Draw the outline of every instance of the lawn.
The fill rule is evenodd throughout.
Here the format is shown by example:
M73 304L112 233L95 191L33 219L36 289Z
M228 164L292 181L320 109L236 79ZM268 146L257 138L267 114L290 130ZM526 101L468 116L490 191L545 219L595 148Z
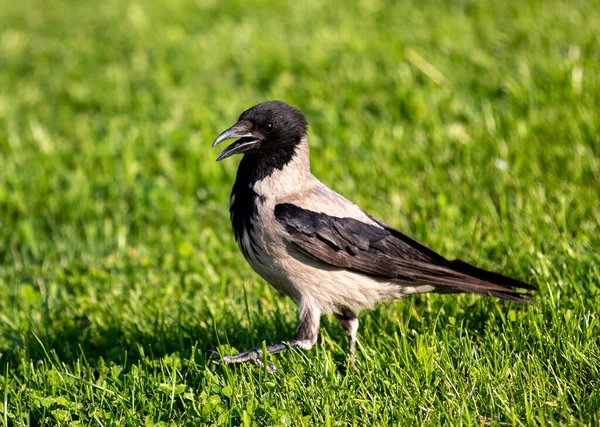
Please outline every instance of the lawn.
M214 0L86 1L0 0L0 419L4 425L397 425L599 425L600 409L600 9L595 2L400 1L364 0L359 2ZM228 206L238 158L216 163L211 141L245 109L265 99L281 99L303 110L310 124L313 172L325 183L390 224L444 254L523 279L539 287L534 307L466 295L417 295L360 315L358 373L346 368L346 337L334 318L325 317L319 343L309 352L292 351L269 359L279 368L273 375L253 366L219 366L208 360L205 350L238 351L291 338L297 322L296 307L253 273L237 249L229 223Z

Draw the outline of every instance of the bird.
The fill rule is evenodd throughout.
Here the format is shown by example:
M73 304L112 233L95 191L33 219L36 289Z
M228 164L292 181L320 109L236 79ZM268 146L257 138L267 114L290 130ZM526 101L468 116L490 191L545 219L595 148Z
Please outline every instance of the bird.
M242 153L230 198L229 211L234 235L243 256L257 274L278 291L292 299L298 306L299 319L294 338L284 342L266 346L266 354L274 354L290 349L309 350L317 343L322 315L333 313L347 334L349 360L354 362L359 323L358 312L372 309L381 301L396 300L412 294L429 292L481 294L520 303L533 303L531 296L536 287L522 281L476 267L460 259L450 260L367 213L359 207L318 180L311 172L306 118L299 110L281 101L261 102L243 112L236 123L218 135L213 143L213 147L227 140L236 139L217 156L217 162ZM263 367L266 357L261 347L236 354L220 356L217 352L212 352L214 358L225 364L253 363ZM275 370L274 366L268 364L268 370Z

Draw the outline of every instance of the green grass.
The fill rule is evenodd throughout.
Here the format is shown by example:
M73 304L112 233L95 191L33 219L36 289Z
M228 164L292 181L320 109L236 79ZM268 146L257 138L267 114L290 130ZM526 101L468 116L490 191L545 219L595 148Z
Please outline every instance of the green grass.
M0 0L0 418L5 425L193 425L203 423L233 425L383 425L395 424L518 425L599 424L600 414L600 10L594 2L400 1L364 0L360 2L207 0L121 1ZM467 295L419 295L361 315L359 374L346 371L344 334L333 318L324 318L319 344L310 352L290 352L270 359L280 368L272 376L252 366L227 367L214 365L205 357L204 349L240 350L292 337L296 322L296 307L255 275L239 253L230 230L227 208L238 160L215 163L211 140L246 108L265 99L282 99L304 110L310 123L313 171L323 181L379 217L448 256L463 258L537 284L539 305L528 307Z

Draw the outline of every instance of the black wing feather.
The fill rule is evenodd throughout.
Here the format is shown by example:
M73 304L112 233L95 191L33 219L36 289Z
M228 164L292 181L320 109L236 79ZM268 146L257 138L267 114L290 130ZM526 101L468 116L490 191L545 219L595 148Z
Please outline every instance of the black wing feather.
M517 289L535 290L533 286L497 273L484 270L471 265L461 260L450 261L411 238L373 218L377 225L370 224L351 218L335 217L307 210L292 204L280 204L275 207L275 217L285 228L291 237L291 243L302 253L314 259L335 267L343 268L374 277L393 280L404 283L433 285L447 291L468 292L491 295L501 298L521 302L530 302Z

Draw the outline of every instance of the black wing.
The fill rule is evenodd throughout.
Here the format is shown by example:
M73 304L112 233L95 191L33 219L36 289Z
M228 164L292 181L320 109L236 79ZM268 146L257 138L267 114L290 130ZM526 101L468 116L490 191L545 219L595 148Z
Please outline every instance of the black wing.
M516 289L520 288L534 290L534 286L500 274L480 269L460 260L450 261L407 236L373 218L377 225L368 224L352 218L340 218L304 209L292 204L280 204L275 207L275 217L285 228L291 237L291 244L302 253L329 265L350 270L373 277L418 285L426 284L438 287L440 291L470 292L492 295L501 298L521 302L529 302Z

